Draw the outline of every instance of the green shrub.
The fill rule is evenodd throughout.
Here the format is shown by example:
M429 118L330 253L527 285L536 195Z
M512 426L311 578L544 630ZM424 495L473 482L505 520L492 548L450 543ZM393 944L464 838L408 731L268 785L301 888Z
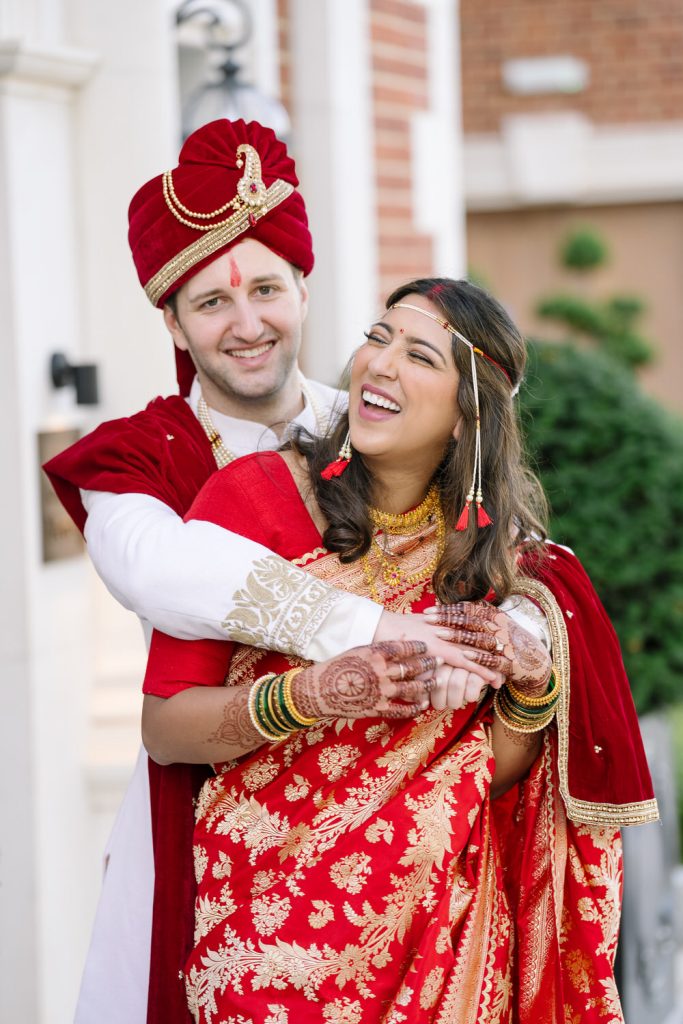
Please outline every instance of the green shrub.
M683 665L683 426L640 391L632 373L604 352L582 349L573 345L535 342L530 343L530 366L520 400L529 449L552 505L551 538L571 547L581 559L595 584L619 635L638 710L643 713L680 698Z
M558 321L574 332L591 341L625 365L634 368L650 362L654 355L653 346L636 330L636 322L644 311L645 305L639 297L617 295L604 301L589 299L579 295L562 293L544 298L535 306L538 316ZM589 272L607 261L608 255L607 245L592 228L582 228L569 235L561 247L559 255L560 263L569 269Z
M558 321L567 326L570 331L583 335L626 366L637 367L652 361L654 354L653 346L635 330L635 322L644 310L644 303L634 296L615 296L604 302L588 302L575 295L559 294L542 299L537 305L536 309L539 316Z
M568 268L582 271L595 268L606 261L608 254L606 245L598 234L592 228L582 228L569 235L563 244L560 255L561 263Z

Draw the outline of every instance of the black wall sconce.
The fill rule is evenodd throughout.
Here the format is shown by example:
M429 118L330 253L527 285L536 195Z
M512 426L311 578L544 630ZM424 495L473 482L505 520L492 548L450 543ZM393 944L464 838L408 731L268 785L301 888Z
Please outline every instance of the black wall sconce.
M77 405L96 405L99 400L98 377L98 367L94 364L72 364L63 353L55 353L51 356L50 365L51 382L56 389L69 385L75 387Z

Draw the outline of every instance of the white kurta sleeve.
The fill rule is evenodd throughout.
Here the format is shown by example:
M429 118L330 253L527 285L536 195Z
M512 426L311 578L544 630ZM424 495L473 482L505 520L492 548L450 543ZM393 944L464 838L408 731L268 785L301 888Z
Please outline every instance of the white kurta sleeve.
M522 595L514 595L501 602L500 609L504 611L519 625L543 643L547 650L552 654L552 644L549 626L544 612L534 601Z
M144 495L82 491L82 500L88 514L84 534L94 566L115 599L160 630L182 639L215 638L233 640L321 661L352 647L371 642L383 608L362 597L338 591L255 542L206 521L184 521L160 500Z

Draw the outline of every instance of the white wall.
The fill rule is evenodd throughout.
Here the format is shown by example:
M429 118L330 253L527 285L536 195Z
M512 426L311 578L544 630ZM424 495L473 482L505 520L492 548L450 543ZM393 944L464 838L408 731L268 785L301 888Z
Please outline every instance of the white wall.
M91 424L68 395L52 392L47 371L50 353L61 350L76 360L99 362L105 400L98 416L134 410L156 391L172 387L172 362L165 338L132 273L126 245L126 206L135 186L164 167L175 151L175 77L166 3L29 2L0 6L0 328L4 371L0 378L0 430L5 496L0 513L0 557L5 585L0 598L0 655L4 669L0 700L0 742L5 756L0 833L0 1020L35 1024L64 1024L71 1020L98 886L99 856L103 823L88 761L94 759L91 710L101 696L98 674L119 690L138 694L142 647L134 618L123 627L108 596L105 601L84 556L44 565L41 552L37 432L59 425Z
M370 69L368 0L321 0L313 5L307 0L292 0L290 21L294 134L292 146L314 240L316 265L310 278L311 297L303 362L308 375L333 384L359 341L369 318L375 314L377 293L377 242Z

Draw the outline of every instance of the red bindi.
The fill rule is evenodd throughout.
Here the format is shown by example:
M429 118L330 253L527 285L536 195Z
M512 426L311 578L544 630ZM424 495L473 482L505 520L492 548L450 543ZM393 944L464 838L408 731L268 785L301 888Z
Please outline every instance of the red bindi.
M237 287L242 283L242 278L237 264L233 257L230 257L230 283L231 287Z
M399 332L400 334L404 334L405 333L405 329L401 328L400 327Z

